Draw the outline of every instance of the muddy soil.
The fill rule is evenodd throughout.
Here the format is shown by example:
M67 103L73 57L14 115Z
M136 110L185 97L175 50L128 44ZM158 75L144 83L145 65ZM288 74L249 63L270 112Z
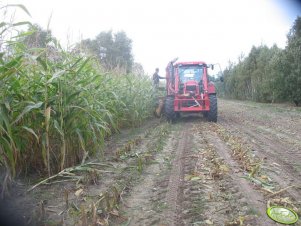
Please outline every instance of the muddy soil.
M12 212L18 213L19 225L172 225L264 225L280 225L269 218L266 214L267 206L276 205L288 206L300 214L301 202L301 109L285 105L277 105L225 100L218 100L219 114L218 123L209 123L199 114L183 115L175 124L170 124L161 119L152 119L139 128L124 130L119 134L112 136L107 142L103 153L106 158L87 159L86 163L38 186L31 191L25 192L35 184L20 182L15 185L15 194L1 203L11 211L7 214L2 213L2 217L15 218ZM300 220L294 225L301 225Z

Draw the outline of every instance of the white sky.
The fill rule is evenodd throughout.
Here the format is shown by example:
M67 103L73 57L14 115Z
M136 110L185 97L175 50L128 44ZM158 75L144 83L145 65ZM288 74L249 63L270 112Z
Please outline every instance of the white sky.
M63 45L77 42L81 39L93 38L102 31L107 31L111 29L115 32L122 30L126 32L128 37L132 39L133 51L135 61L141 63L147 73L152 74L156 67L160 67L160 74L164 76L164 70L169 60L177 57L181 60L204 61L208 63L220 63L222 69L226 67L229 60L236 61L241 52L247 55L253 45L267 44L270 48L275 42L279 47L284 48L286 43L286 36L298 14L301 17L301 5L293 0L161 0L88 0L83 1L59 0L0 0L0 5L9 4L24 4L32 15L31 21L38 24L45 29L52 14L50 25L53 35L59 39ZM19 9L16 16L28 19Z

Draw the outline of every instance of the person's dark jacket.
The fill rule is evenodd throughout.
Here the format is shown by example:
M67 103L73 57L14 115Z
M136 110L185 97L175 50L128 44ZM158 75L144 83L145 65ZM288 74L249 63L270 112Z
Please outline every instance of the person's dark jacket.
M156 71L153 75L153 80L154 84L159 84L159 79L165 79L165 77L163 77L159 76L157 72Z

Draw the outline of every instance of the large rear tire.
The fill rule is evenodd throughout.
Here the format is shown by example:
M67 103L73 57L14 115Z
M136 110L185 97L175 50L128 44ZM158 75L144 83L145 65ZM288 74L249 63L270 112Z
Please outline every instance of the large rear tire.
M166 117L169 122L174 122L176 118L176 112L174 110L174 98L172 97L167 97L165 101L165 113Z
M210 107L210 109L207 116L208 121L213 122L217 122L217 100L216 95L209 95Z
M208 111L204 111L203 113L202 111L203 117L207 119L208 117Z

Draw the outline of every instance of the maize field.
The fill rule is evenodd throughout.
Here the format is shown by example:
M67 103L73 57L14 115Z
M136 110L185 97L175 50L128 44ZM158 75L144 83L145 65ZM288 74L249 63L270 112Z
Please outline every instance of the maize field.
M122 127L138 125L150 115L153 98L151 80L145 76L125 75L103 71L97 60L83 54L64 50L56 40L49 39L46 48L27 48L21 40L28 34L20 32L9 40L5 40L5 35L26 22L13 24L2 22L0 28L1 51L0 56L0 164L5 167L6 171L4 186L13 178L20 173L25 174L35 172L39 175L52 174L67 167L83 162L90 156L103 157L102 148L105 139L113 133L117 132Z

